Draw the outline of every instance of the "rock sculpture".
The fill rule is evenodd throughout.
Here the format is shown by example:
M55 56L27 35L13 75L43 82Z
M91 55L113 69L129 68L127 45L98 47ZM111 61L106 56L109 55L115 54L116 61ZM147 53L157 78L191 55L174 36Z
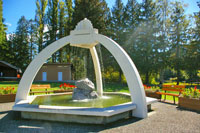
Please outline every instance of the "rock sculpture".
M76 87L78 88L75 88L72 95L72 99L75 100L79 100L90 99L94 99L98 97L97 93L94 91L95 88L93 83L87 78L85 79L83 79L76 82Z

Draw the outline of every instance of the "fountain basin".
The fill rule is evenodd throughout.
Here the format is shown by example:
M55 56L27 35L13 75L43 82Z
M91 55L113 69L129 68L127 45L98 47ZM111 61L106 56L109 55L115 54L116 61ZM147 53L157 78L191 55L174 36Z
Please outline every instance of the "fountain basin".
M104 124L116 121L120 119L122 119L132 117L132 111L137 107L135 103L130 102L126 102L121 104L115 105L108 107L81 107L65 106L45 105L39 105L29 104L31 103L40 96L30 96L29 95L28 100L22 100L17 103L13 106L13 110L15 111L19 111L21 113L21 117L27 119L48 120L52 121L71 122L83 123L98 124ZM127 97L130 97L130 95L126 93L104 93L104 95L119 95ZM147 104L149 105L155 102L157 102L157 100L152 98L147 98ZM58 95L64 95L62 94L56 94L53 96ZM65 93L65 95L69 94L70 95L69 93ZM47 97L49 96L48 94Z

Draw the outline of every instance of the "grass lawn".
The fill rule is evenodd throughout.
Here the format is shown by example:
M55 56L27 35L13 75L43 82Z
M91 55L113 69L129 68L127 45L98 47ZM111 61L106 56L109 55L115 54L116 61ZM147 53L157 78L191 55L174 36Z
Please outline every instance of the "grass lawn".
M106 83L104 86L104 91L107 92L124 92L129 93L129 88L128 90L127 84L115 83ZM0 88L5 87L13 87L18 88L18 86L19 82L15 81L1 81L0 84ZM35 82L32 84L50 84L51 86L51 88L47 90L49 90L49 91L53 90L57 90L60 89L59 86L61 83L55 82ZM173 101L173 97L171 96L166 96L166 100ZM178 92L169 92L172 93L178 94ZM38 95L41 94L46 94L44 93L37 93ZM176 101L178 101L178 99L176 96ZM164 96L162 96L162 99L164 99ZM43 91L41 90L42 89L38 90L39 91ZM37 90L36 89L33 91L37 91ZM45 89L44 90L45 92Z
M14 86L15 90L14 92L16 92L19 84L19 82L17 81L0 81L0 89L3 88L9 87L13 88ZM35 82L32 84L50 84L51 86L50 90L49 88L48 91L58 90L61 88L58 86L61 86L59 85L63 83L53 82ZM45 87L44 89L34 89L34 91L45 91ZM37 95L46 94L44 93L37 93ZM70 84L72 84L71 82Z
M103 91L110 92L114 92L112 91L117 92L124 92L129 93L129 90L126 84L125 85L116 83L109 83L105 85L105 90ZM173 96L168 96L167 94L166 99L166 100L173 101ZM168 92L170 93L179 94L179 92ZM178 101L178 97L175 97L175 100ZM164 99L164 95L163 94L162 99Z

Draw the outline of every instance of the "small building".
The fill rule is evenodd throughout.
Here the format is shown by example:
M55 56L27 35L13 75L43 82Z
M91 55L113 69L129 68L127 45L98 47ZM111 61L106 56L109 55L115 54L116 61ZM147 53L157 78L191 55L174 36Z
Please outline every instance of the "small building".
M47 64L43 64L43 65L37 74L34 80L35 81L51 81L49 82L54 81L52 82L57 81L62 81L60 82L64 81L71 80L71 66L73 65L66 63L45 63Z
M14 81L18 79L19 78L21 77L18 75L22 73L20 68L17 67L8 63L9 62L1 61L0 62L0 81Z

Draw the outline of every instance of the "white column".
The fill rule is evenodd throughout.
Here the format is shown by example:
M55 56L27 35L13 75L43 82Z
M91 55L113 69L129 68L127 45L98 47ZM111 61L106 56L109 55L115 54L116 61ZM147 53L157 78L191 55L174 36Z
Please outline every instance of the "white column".
M98 95L101 96L103 95L102 79L102 78L100 66L99 60L96 49L95 50L95 46L91 48L90 47L90 52L92 57L94 66L96 79L97 91Z

